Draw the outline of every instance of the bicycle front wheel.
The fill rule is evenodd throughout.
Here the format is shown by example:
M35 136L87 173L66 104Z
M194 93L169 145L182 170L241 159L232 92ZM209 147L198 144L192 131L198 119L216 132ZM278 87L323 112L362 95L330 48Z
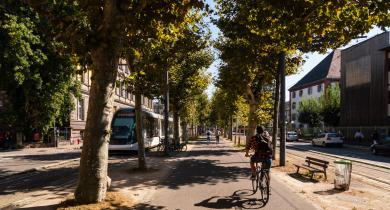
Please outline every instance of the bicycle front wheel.
M259 182L259 189L261 194L261 198L264 203L265 206L268 201L269 201L269 183L269 179L268 174L264 172L264 173L261 174Z

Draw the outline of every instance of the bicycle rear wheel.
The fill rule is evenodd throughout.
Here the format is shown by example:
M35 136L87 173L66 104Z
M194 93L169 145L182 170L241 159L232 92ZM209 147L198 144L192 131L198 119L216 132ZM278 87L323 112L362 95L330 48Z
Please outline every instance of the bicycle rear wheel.
M181 147L181 151L187 151L187 145L185 144L184 143Z
M259 184L259 188L261 195L261 199L263 200L264 204L265 205L269 200L269 182L269 178L267 173L263 171L260 177Z

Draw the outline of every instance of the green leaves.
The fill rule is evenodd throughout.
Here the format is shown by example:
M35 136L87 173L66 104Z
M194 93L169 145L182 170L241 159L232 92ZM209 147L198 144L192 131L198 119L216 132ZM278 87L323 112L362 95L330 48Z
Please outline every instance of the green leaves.
M0 5L0 17L1 21L0 30L0 55L2 62L0 69L0 89L5 89L9 98L10 103L6 114L10 119L14 119L12 126L23 126L27 131L34 128L45 132L51 126L56 118L58 124L67 120L69 111L73 106L70 97L71 93L76 93L74 88L77 84L72 80L76 70L73 64L73 58L70 54L62 53L63 44L52 39L51 34L53 26L47 23L46 19L40 19L35 11L20 1L3 1Z
M322 119L320 113L320 109L321 111L320 105L317 100L313 99L309 99L307 100L302 100L300 103L298 113L299 114L298 119L300 123L304 123L309 125L311 127L316 127L320 125Z

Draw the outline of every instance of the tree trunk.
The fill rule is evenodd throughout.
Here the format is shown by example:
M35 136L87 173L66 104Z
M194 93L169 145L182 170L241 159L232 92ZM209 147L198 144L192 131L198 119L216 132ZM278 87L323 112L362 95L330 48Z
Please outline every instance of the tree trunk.
M238 138L238 142L240 142L240 137L242 136L237 134L239 134L238 129L238 119L236 116L236 123L235 130L236 134L235 137L235 141L236 143L236 138Z
M187 125L187 121L185 120L183 120L181 124L182 130L182 141L186 143L188 143L188 138Z
M233 135L232 137L233 133L232 135L233 131L233 125L232 120L233 122L233 116L230 116L229 118L229 122L228 126L229 124L229 129L228 138L229 140L233 140Z
M279 62L280 82L280 91L281 89L280 96L281 94L280 101L280 150L280 166L285 166L285 143L286 139L285 130L286 126L285 121L285 52L281 52L279 56Z
M145 152L144 136L143 131L144 130L142 124L142 114L141 95L139 87L138 88L136 84L135 87L135 102L136 122L136 134L138 146L138 168L141 170L146 170L147 168Z
M92 49L91 54L93 76L91 85L87 119L80 163L78 181L77 187L75 193L75 199L80 203L93 203L102 201L106 195L108 181L107 172L108 150L108 144L110 135L113 103L113 97L117 75L117 71L119 56L118 54L120 46L119 35L116 31L120 21L117 15L116 1L105 1L103 12L103 18L99 33L99 42L96 48Z
M273 131L272 135L273 143L273 152L274 150L273 158L275 161L276 154L275 156L276 151L276 147L278 130L278 121L279 117L278 113L279 109L279 103L280 85L280 77L279 73L276 74L275 91L274 106L273 127Z
M194 124L192 120L191 125L191 137L194 137Z
M255 135L256 133L257 119L256 115L257 103L254 101L250 101L249 109L248 122L248 130L246 138L246 144L247 146L249 142L251 137Z
M174 130L174 141L177 146L180 142L179 129L180 129L179 126L179 114L175 107L173 111Z

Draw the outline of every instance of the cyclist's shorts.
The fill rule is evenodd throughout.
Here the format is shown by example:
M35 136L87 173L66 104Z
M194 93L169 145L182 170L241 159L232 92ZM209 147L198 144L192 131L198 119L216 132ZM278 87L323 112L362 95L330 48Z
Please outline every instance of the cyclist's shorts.
M252 161L250 162L259 162L257 163L261 162L262 164L262 168L265 169L271 169L272 163L272 158L261 158L255 155L253 155L250 160Z

